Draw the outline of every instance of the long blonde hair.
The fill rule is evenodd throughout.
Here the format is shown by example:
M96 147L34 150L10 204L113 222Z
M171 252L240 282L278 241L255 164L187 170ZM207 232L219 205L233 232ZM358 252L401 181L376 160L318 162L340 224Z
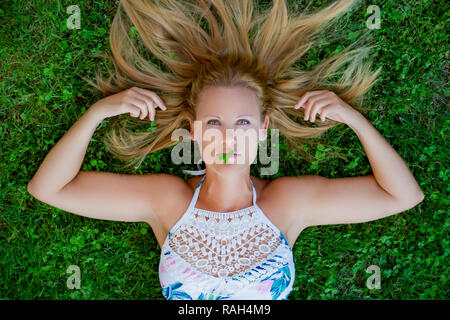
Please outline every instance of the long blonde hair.
M195 120L195 110L199 93L208 86L246 86L254 91L260 103L262 119L267 114L270 118L269 128L275 128L286 137L287 142L309 159L309 154L299 147L309 139L318 136L339 123L329 119L312 127L303 120L303 108L293 110L293 106L306 91L323 89L332 90L348 103L360 110L363 96L374 83L380 69L372 73L369 62L363 61L371 47L360 45L356 42L307 70L299 70L291 66L322 39L318 35L334 20L342 15L355 4L356 0L340 0L314 13L299 12L289 14L285 0L274 0L271 9L258 11L251 0L228 1L214 0L177 1L172 0L121 0L112 23L109 37L112 59L115 69L105 80L98 71L95 81L86 80L106 95L116 93L133 86L155 91L165 102L167 110L157 110L155 118L157 128L153 131L135 132L126 128L145 121L129 117L123 122L113 118L111 129L102 140L111 153L131 166L140 165L148 154L174 145L180 142L171 140L171 134L175 129L182 128L189 130L189 120ZM155 57L164 63L160 67L155 62ZM338 77L337 81L329 81L333 77Z

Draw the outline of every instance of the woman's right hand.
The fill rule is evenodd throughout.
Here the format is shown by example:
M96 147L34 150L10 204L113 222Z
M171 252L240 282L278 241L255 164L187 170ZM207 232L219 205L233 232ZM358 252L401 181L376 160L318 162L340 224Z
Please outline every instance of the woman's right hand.
M167 108L162 100L155 92L137 87L132 87L116 94L111 95L98 101L91 106L91 108L99 109L107 118L126 113L128 113L133 117L138 117L142 120L148 116L151 122L155 119L156 107L166 110Z

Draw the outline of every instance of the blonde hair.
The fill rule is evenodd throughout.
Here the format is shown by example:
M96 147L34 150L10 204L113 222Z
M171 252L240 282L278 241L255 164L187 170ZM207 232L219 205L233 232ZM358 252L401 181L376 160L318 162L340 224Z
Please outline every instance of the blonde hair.
M129 117L124 121L114 118L110 132L102 139L108 150L120 160L128 161L128 165L140 165L148 154L174 145L179 142L170 140L174 129L183 128L189 131L189 120L195 120L195 110L199 95L204 88L211 86L244 86L254 91L260 103L262 119L267 114L270 118L269 128L274 128L284 135L288 143L309 159L309 154L299 147L310 139L318 136L339 123L328 119L314 127L309 126L303 119L303 108L294 110L293 106L306 91L323 89L332 90L348 103L360 110L363 96L374 83L380 70L370 72L370 62L363 61L369 50L367 46L358 46L356 42L307 70L299 70L291 66L322 39L318 36L330 22L341 16L355 4L356 0L340 0L314 13L305 12L288 14L287 6L284 0L274 0L271 9L258 11L251 0L228 1L220 0L204 0L186 1L164 0L149 1L135 0L121 0L112 23L109 38L113 58L108 57L114 64L115 71L105 80L98 71L95 82L87 81L106 95L116 93L133 86L155 91L167 105L167 111L156 109L156 131L134 132L126 128L145 121ZM161 67L152 62L155 57L164 63ZM333 77L338 77L337 81L328 81Z

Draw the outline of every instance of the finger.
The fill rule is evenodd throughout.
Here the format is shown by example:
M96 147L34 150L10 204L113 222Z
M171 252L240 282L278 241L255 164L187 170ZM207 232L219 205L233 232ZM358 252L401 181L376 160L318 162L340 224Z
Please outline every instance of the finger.
M154 117L154 104L152 100L145 96L141 95L142 96L144 101L145 101L147 113L148 116L150 121L153 121Z
M327 108L323 108L320 113L320 117L322 122L324 122L326 120L326 116L328 112Z
M133 117L138 117L140 113L140 109L137 107L133 105L131 105L130 104L129 109L131 109L130 113L128 114Z
M137 87L134 87L135 91L151 99L154 103L154 105L159 107L163 110L166 110L167 108L162 100L155 92Z
M322 102L325 99L323 95L317 95L317 96L310 98L307 103L308 107L308 113L306 117L306 119L312 122L316 121L315 120L316 113L320 110L321 107L323 107L323 104L318 102Z
M315 92L311 92L311 94L306 97L302 97L301 101L296 105L297 107L297 109L301 107L305 108L306 110L306 103L311 100L315 98L316 97L320 96L325 93L321 92L313 91Z
M145 118L147 116L148 112L146 104L146 102L138 97L139 96L134 96L132 97L127 97L126 99L127 103L134 105L134 106L139 108L141 112L140 118L141 120Z
M156 113L153 101L149 101L149 108L148 106L149 114L150 114L149 117L150 121L154 121L155 117L155 111Z
M141 116L140 119L142 120L146 118L147 117L147 115L151 122L152 120L151 116L153 113L153 119L155 118L154 113L154 111L153 100L147 96L138 92L136 89L140 89L141 88L133 87L134 97L135 97L143 101L145 105L144 108L145 112L143 111Z
M331 103L331 100L327 98L316 100L311 110L311 114L310 119L311 122L315 122L316 116L316 114L322 110L322 108L323 108Z
M136 118L138 118L142 120L142 109L138 106L134 104L132 104L128 105L134 109L133 112L132 116ZM137 111L134 111L135 110Z
M309 98L304 105L305 112L304 113L304 119L305 121L309 119L310 119L312 109L314 106L316 101L317 101L324 98L324 96L323 92L321 93L316 95Z
M306 121L310 118L311 110L313 106L314 101L310 99L308 99L304 105L304 120Z
M156 108L157 105L155 101L152 97L153 96L147 95L144 93L149 92L151 93L151 91L146 90L139 88L135 88L135 93L138 95L146 102L149 119L150 121L154 121L155 120ZM160 106L158 105L161 109L166 110L166 106Z
M295 104L295 109L297 109L303 105L310 97L320 94L324 93L327 90L319 90L315 91L309 91L303 95L296 105Z

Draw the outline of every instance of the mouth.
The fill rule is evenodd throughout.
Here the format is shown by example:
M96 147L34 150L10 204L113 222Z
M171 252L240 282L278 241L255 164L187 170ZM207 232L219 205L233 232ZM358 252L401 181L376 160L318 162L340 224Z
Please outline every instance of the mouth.
M220 158L226 163L227 163L227 160L231 158L235 159L239 157L240 155L239 153L235 152L233 151L235 150L231 150L227 153L225 153L221 154Z

